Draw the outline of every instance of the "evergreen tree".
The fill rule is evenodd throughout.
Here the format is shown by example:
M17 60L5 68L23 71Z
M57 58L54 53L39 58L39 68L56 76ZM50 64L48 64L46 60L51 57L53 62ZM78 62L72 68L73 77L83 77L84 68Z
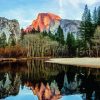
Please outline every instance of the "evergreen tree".
M52 38L52 34L50 30L49 29L48 35L51 39Z
M16 41L15 34L10 34L8 41L9 46L13 46L16 45Z
M48 36L53 40L55 40L55 35L51 33L51 31L49 29Z
M64 40L64 36L63 29L59 26L56 34L55 35L56 40L60 43L58 44L60 44L64 45L65 41Z
M82 21L87 21L88 11L89 10L87 5L85 5L85 7L84 12L82 17Z
M95 30L93 25L92 22L90 10L89 10L87 5L86 4L82 18L82 20L80 26L80 32L82 40L84 44L84 49L86 50L87 46L87 42L90 46L91 44L91 39L93 36L94 30Z
M36 33L36 31L34 27L31 32L32 34Z
M76 52L76 42L73 34L69 32L68 31L66 42L68 49L68 55L71 56L75 56Z
M48 35L46 31L44 31L42 32L43 36L47 36Z
M92 36L93 37L95 29L92 23L91 15L90 10L88 10L87 21L87 31L88 29L87 34L87 39L89 40L87 40L90 44L91 40Z
M39 25L37 28L37 33L41 33L39 32L41 31Z
M3 48L7 45L6 39L6 36L4 32L1 34L0 41L0 47L4 47Z
M100 5L97 10L97 25L100 25Z
M22 41L24 39L24 35L26 35L26 33L22 27L21 31L20 38Z
M93 13L93 23L96 28L97 25L97 10L95 6Z

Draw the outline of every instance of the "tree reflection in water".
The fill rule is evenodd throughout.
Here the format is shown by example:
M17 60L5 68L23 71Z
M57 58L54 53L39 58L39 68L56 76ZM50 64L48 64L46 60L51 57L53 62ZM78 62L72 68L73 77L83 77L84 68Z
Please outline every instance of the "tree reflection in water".
M81 93L86 93L86 97L90 100L94 92L96 100L99 100L100 96L99 97L100 91L100 69L85 68L73 66L68 66L56 64L45 63L44 60L29 60L31 61L23 62L1 63L0 66L0 98L4 98L10 95L17 95L19 91L19 86L22 85L22 87L26 85L26 86L31 87L32 90L34 94L35 94L38 96L39 100L56 100L62 96L63 95L67 95Z

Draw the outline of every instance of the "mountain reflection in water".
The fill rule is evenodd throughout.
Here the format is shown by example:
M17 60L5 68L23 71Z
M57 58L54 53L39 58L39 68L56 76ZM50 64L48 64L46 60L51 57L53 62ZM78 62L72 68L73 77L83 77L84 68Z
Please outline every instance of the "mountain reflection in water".
M20 85L23 90L25 86L29 88L35 96L36 94L39 99L40 100L58 100L58 98L60 98L64 95L82 94L86 93L86 98L89 100L92 98L95 98L95 100L100 100L100 95L99 97L100 91L100 69L86 68L79 67L73 66L68 66L56 64L45 63L44 60L29 60L31 61L23 62L9 62L1 63L0 66L0 98L5 98L12 95L15 96L15 100L16 99L16 95L18 95L20 91Z

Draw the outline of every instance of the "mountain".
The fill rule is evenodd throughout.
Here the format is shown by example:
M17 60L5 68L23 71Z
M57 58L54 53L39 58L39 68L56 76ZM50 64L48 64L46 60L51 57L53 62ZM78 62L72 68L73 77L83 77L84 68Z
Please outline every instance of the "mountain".
M49 31L49 30L53 33L55 33L57 30L59 25L60 25L64 32L64 35L67 36L67 33L70 32L77 33L79 29L78 30L80 23L80 21L78 20L73 20L63 19L56 15L51 13L39 13L36 20L33 20L32 24L28 27L26 28L26 32L28 32L32 30L33 29L38 30L39 27L40 31L45 31L43 30Z
M13 33L14 35L15 33L16 38L20 33L20 28L19 24L17 20L10 20L3 17L0 17L0 36L1 34L1 33L5 33L7 37L8 40L9 35Z
M81 21L77 20L71 20L65 19L61 19L60 24L60 25L63 30L65 37L66 37L68 32L73 32L71 33L77 34L79 31L79 29Z
M44 30L48 31L50 27L55 25L55 24L60 22L61 18L58 16L54 14L50 13L39 13L36 20L34 20L30 26L26 28L27 33L28 31L32 30L33 27L35 30L39 30L37 29L40 28L40 31L44 31Z

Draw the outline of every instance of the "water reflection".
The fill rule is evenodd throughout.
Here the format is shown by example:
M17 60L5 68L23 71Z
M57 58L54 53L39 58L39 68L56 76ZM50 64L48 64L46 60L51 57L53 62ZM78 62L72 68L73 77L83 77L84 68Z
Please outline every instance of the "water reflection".
M19 93L20 85L21 85L22 90L24 86L30 87L30 88L33 92L35 94L38 96L39 100L56 100L62 96L64 95L77 94L82 94L86 93L86 96L87 100L91 100L91 96L93 98L94 96L95 100L99 100L100 98L99 93L100 95L100 69L84 68L73 66L68 66L56 64L44 63L44 60L29 60L31 61L23 62L13 62L8 63L8 62L0 64L0 98L4 98L11 95L16 95Z

